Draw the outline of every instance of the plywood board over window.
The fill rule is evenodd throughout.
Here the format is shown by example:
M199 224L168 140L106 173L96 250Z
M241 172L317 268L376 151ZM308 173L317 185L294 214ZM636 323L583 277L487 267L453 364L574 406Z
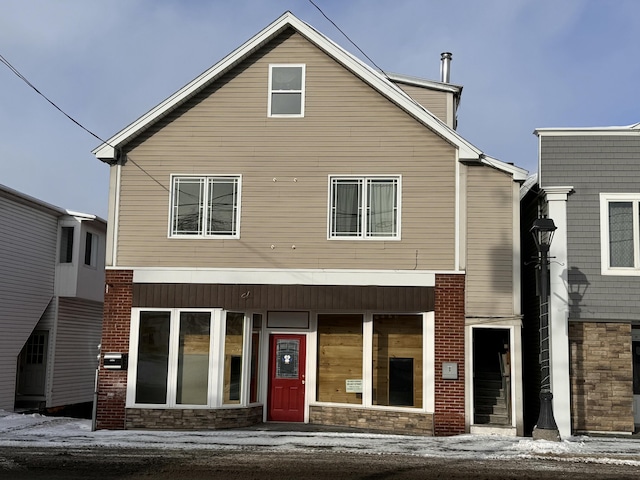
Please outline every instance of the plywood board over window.
M422 408L423 404L423 320L421 315L373 315L373 405L402 406Z
M347 392L347 381L362 380L363 336L363 315L351 314L323 314L318 316L318 326L317 401L324 402L362 404L362 392Z

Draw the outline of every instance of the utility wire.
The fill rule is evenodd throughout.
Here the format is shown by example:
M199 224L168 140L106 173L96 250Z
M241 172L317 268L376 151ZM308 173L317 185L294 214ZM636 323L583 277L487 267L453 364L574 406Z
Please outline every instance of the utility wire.
M71 121L75 124L94 137L102 143L114 148L116 151L120 150L87 128L64 111L37 88L21 73L3 56L0 53L0 62L6 66L19 78L55 108ZM129 156L127 156L127 160L129 161L150 178L164 189L169 191L169 189L138 164Z
M337 29L362 55L364 55L387 79L388 76L383 69L378 66L355 42L351 40L351 39L332 19L328 17L318 5L312 0L307 0Z
M78 126L97 139L103 143L109 144L96 134L84 126L68 114L57 105L45 95L37 88L8 61L5 57L0 54L0 62L7 66L12 72L55 108L64 115L70 120Z

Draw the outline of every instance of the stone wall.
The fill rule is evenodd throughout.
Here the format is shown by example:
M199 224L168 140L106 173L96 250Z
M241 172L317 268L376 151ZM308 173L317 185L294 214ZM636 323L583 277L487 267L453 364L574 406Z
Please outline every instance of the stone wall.
M194 430L206 430L240 428L263 422L263 406L255 406L246 408L193 409L156 409L126 408L125 429Z
M401 412L372 409L326 406L316 406L312 405L309 409L309 423L314 424L358 428L388 433L401 434L434 435L433 414L425 413Z
M571 394L572 428L574 432L625 432L632 433L634 429L633 404L633 372L631 342L631 326L627 323L570 322L569 327L571 374Z

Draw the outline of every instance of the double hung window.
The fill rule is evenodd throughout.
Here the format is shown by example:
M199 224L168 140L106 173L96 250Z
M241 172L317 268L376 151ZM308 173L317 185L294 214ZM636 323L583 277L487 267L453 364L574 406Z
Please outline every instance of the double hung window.
M398 239L400 235L400 177L373 177L330 177L329 224L329 238L382 239Z
M174 237L192 236L201 237L211 237L218 236L239 238L240 200L240 176L172 176L170 235Z
M602 193L600 197L600 212L602 256L602 273L614 275L640 275L640 194Z
M269 116L274 117L286 116L287 117L300 117L304 116L304 104L305 66L294 64L283 64L279 65L270 65L269 74Z

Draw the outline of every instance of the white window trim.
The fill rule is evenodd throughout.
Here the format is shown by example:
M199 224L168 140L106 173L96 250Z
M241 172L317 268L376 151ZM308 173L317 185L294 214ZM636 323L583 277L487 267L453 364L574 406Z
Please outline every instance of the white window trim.
M600 193L600 206L601 260L601 275L632 276L640 276L640 248L638 244L640 237L640 223L639 219L640 199L640 193ZM631 202L633 206L634 254L634 267L613 267L609 266L610 258L609 231L609 202Z
M268 108L267 113L269 118L300 118L304 117L305 113L306 80L306 65L304 64L290 63L292 64L269 64L268 83ZM302 69L301 90L272 90L272 72L274 67L298 67ZM272 102L272 93L300 93L301 97L300 114L272 114L271 106Z
M191 239L240 239L240 234L241 223L242 187L243 179L241 174L172 174L170 177L169 202L168 223L168 238ZM237 180L237 194L235 218L235 233L231 235L213 234L202 233L198 235L173 234L174 208L174 183L177 178L209 179L212 178L228 178ZM205 196L203 201L205 205L207 204L208 189L205 187ZM206 213L203 219L203 229L206 227Z
M243 407L247 405L224 405L223 400L224 337L226 318L225 311L221 309L181 308L164 308L134 307L131 311L131 322L128 375L126 402L127 407L155 409L169 408L174 409L200 409L230 407ZM175 402L177 383L178 343L180 312L207 312L211 314L209 355L208 392L206 405L178 404ZM153 404L135 403L135 397L137 374L139 327L140 314L142 311L170 312L169 362L168 366L167 389L167 402L163 404ZM246 383L250 380L243 377L241 391L247 390ZM246 358L248 350L243 350L243 358ZM245 313L245 325L249 322Z
M363 322L363 342L362 375L363 386L362 403L358 404L322 401L317 401L317 379L315 375L317 368L317 318L320 312L314 313L312 331L308 339L307 352L309 370L313 372L313 376L309 376L309 384L313 386L311 393L309 404L315 406L342 407L353 409L362 409L414 413L434 413L435 407L435 311L416 313L415 316L422 316L423 324L423 361L422 365L423 371L423 408L383 405L377 405L373 403L373 359L374 355L373 346L373 317L381 312L366 311L362 312ZM339 314L334 311L330 314Z
M402 175L383 175L379 174L371 175L348 175L328 175L328 182L327 222L327 240L334 240L361 241L401 241L402 197ZM364 181L365 188L363 190L363 195L366 199L366 181L370 179L386 179L396 181L397 188L396 231L396 236L367 236L366 217L364 213L362 218L363 226L362 235L358 236L342 236L333 234L332 229L332 195L333 191L332 186L333 180L338 180L341 179L360 179Z

